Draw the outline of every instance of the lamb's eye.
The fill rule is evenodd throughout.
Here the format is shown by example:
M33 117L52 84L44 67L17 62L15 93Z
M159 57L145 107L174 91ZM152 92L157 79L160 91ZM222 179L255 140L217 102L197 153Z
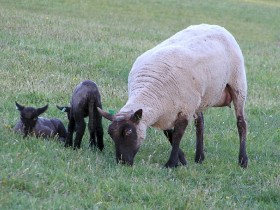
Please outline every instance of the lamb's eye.
M39 118L36 117L32 119L34 120L32 121L35 121Z

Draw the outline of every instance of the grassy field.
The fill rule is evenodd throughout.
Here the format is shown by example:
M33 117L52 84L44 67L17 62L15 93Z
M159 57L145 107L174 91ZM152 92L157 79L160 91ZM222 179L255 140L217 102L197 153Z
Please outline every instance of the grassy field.
M0 209L171 209L280 209L280 26L280 2L276 0L227 0L223 1L213 0L184 1L176 0L157 1L117 0L87 0L83 1L69 0L11 0L0 0L0 125ZM134 167L117 165L115 161L114 146L107 133L108 121L103 120L105 136L105 150L101 152L88 149L88 133L84 138L82 148L78 151L66 149L56 141L31 138L24 139L11 131L19 116L13 101L26 105L39 107L49 104L49 108L43 116L61 118L66 125L66 115L58 111L54 105L68 105L73 88L84 79L90 79L96 82L102 95L103 109L118 111L127 101L127 76L136 57L178 31L190 25L201 23L217 24L225 27L235 36L243 51L247 68L248 94L246 110L249 129L247 146L250 166L245 170L237 165L239 142L233 109L226 108L209 110L205 114L205 137L206 159L202 165L194 164L195 134L194 126L190 124L180 145L187 156L189 166L173 169L164 169L163 164L169 159L170 145L161 131L149 129L146 139L135 159Z

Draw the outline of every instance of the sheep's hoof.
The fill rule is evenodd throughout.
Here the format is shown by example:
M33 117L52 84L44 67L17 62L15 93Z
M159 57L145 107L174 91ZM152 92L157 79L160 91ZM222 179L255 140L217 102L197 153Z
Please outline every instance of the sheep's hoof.
M239 165L243 168L247 168L248 164L248 157L247 156L241 157L240 155L239 160Z
M204 153L200 154L196 154L195 157L195 162L198 163L202 164L202 162L203 162L205 158Z

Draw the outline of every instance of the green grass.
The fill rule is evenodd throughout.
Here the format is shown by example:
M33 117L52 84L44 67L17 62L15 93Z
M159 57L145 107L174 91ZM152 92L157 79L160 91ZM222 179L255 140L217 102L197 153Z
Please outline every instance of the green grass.
M0 116L0 209L279 209L280 203L280 79L280 30L279 26L280 14L280 3L276 0L225 1L211 0L185 1L175 0L161 1L135 0L123 1L96 0L78 1L74 0L18 1L0 0ZM106 132L109 122L103 120L105 135L105 150L101 152L87 148L88 134L84 136L82 149L78 151L67 149L55 141L30 138L24 139L11 131L19 117L14 102L37 107L49 104L49 108L43 117L57 117L67 124L66 115L58 111L54 105L68 104L73 88L84 79L90 79L96 82L100 89L104 109L118 111L127 101L127 77L132 64L139 55L190 24L206 23L222 25L234 35L243 50L247 68L248 94L246 109L249 129L247 146L250 166L245 170L238 166L237 161L239 144L235 118L233 110L228 108L208 110L205 114L205 137L206 159L202 165L194 164L195 130L193 125L189 126L180 145L187 156L188 166L165 170L163 166L169 157L170 147L162 132L154 129L148 129L147 137L135 159L133 168L115 164L113 143Z

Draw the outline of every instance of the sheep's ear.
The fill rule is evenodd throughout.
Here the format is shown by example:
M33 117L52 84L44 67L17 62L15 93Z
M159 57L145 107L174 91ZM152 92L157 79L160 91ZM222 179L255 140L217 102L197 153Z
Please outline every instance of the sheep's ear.
M70 107L66 106L59 106L57 105L56 107L63 112L69 113L70 111Z
M37 116L41 115L43 113L48 109L48 105L45 106L37 109Z
M112 115L104 111L98 107L97 108L99 113L105 118L111 121L113 121L114 117L114 115Z
M139 123L140 119L141 121L143 111L144 110L140 109L138 110L133 114L131 120L132 118L132 121L136 122L134 123Z

